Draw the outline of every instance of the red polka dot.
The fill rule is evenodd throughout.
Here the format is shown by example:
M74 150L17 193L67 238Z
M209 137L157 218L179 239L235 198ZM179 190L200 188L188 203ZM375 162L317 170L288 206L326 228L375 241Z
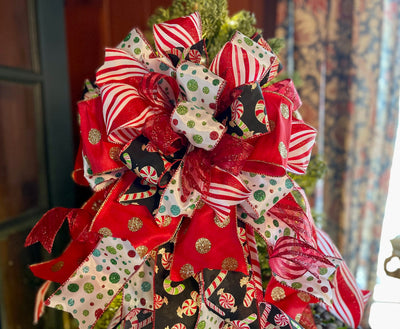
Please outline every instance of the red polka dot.
M140 302L142 306L146 305L146 301L145 298L141 298L140 301Z
M134 250L130 250L129 252L128 250L128 256L132 258L133 258L137 255L136 254Z
M90 306L94 306L94 303L92 302L91 301Z
M210 139L213 140L217 140L219 136L218 133L219 132L213 131L210 133Z
M308 287L307 290L309 292L311 292L315 290L311 287Z
M173 125L176 125L174 126L178 125L178 120L177 119L173 119L172 121Z
M209 106L211 109L216 109L216 103L210 103Z
M110 266L107 266L106 269L109 270L110 270Z
M140 268L140 265L135 265L134 268L135 272L136 271Z
M101 310L100 308L96 310L95 313L96 318L99 318L102 314L103 313L102 308Z
M323 293L327 293L329 289L327 288L329 287L323 286L322 285L321 290Z

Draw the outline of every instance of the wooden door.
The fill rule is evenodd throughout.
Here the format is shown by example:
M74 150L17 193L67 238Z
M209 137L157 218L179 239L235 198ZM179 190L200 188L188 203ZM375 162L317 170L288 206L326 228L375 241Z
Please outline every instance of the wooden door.
M0 0L0 200L0 307L1 329L32 328L35 293L43 281L34 277L28 268L29 264L43 261L47 256L38 245L24 249L24 241L29 231L46 210L56 205L73 206L75 198L73 185L70 175L73 163L71 122L64 29L63 0ZM58 328L56 312L49 311L45 320L40 321L36 328Z

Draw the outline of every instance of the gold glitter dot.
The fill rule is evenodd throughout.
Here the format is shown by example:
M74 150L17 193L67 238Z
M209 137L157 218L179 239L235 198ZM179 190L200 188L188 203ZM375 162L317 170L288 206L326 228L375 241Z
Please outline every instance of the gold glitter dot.
M137 252L142 259L146 254L148 250L149 249L145 246L138 246L136 249Z
M102 237L105 237L112 236L112 232L109 228L105 227L101 228L100 228L98 232L100 234L104 236Z
M192 265L187 263L188 264L183 265L180 270L180 274L183 279L185 279L193 275L194 273L194 269Z
M271 296L274 301L278 301L283 299L287 296L285 296L285 292L283 288L279 287L274 287L271 292Z
M64 267L64 262L62 261L60 261L56 263L51 266L51 271L53 272L57 272L62 269L63 265Z
M97 212L100 208L103 202L102 200L99 200L95 201L92 205L92 207L91 207L93 211Z
M283 102L280 106L280 110L282 115L285 119L288 119L289 117L290 112L289 111L289 107L284 103Z
M132 217L128 222L128 229L133 232L137 232L139 230L143 227L143 223L141 219L138 217Z
M101 134L99 130L93 128L89 131L88 138L89 142L94 145L100 142L101 138Z
M223 228L227 226L230 222L230 217L228 216L224 219L225 220L221 222L221 220L217 217L219 216L215 216L214 218L214 222L218 227Z
M228 257L224 259L221 266L223 270L233 271L237 269L238 265L238 263L236 259L232 257Z
M300 322L302 315L303 314L299 313L295 316L295 321Z
M211 242L206 238L200 238L196 241L195 246L196 250L201 254L204 254L209 252L211 248Z
M304 302L308 303L309 302L311 298L310 297L307 293L303 292L299 292L297 295L299 298L300 299Z
M171 224L172 218L171 216L165 216L164 218L163 216L162 222L162 226L165 227L169 226Z
M119 147L113 146L115 147L111 147L109 151L109 156L112 160L116 161L120 159L119 156L121 149Z
M206 203L202 200L201 200L197 203L196 208L197 209L201 209L205 204Z
M282 141L279 143L278 150L279 148L279 152L282 157L283 158L285 158L283 159L287 158L287 150L285 145Z

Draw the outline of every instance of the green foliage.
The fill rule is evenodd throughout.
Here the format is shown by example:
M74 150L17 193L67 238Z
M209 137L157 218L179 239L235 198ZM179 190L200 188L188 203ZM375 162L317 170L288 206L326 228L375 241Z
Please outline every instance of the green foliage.
M113 318L115 314L121 306L122 304L122 293L119 293L113 300L111 303L97 322L94 328L95 329L106 329Z
M213 1L205 0L174 0L171 6L167 8L157 8L154 14L149 19L148 24L151 28L155 24L183 16L187 16L196 11L199 11L202 21L203 33L203 37L206 41L207 51L211 60L221 48L233 35L237 30L250 37L255 33L260 31L255 27L256 21L254 14L243 10L230 17L228 13L228 7L227 0L217 0Z

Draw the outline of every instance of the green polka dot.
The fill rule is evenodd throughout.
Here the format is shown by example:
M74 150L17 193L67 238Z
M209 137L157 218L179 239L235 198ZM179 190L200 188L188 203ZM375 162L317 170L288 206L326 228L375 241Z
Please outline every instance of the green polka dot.
M69 306L73 306L75 303L74 298L73 300L72 298L68 300L68 304Z
M192 97L191 101L192 100L194 102L198 99L196 97Z
M150 291L151 287L151 284L148 282L146 281L142 283L141 288L143 292L147 292Z
M292 286L292 288L296 289L300 289L302 286L303 285L299 282L293 282L291 286Z
M82 314L85 316L88 316L89 315L89 311L87 310L83 310Z
M114 291L111 289L110 288L107 292L108 295L110 296L114 295Z
M260 53L257 55L261 58L263 58L265 56L261 53Z
M285 184L286 188L290 189L291 188L293 187L293 183L290 179L286 179Z
M180 208L176 205L172 205L170 209L170 210L172 214L173 215L175 216L179 215L180 211Z
M77 292L79 289L79 285L74 283L70 284L67 287L67 289L71 292Z
M271 180L269 181L271 185L276 185L277 183L277 181L273 179L269 179Z
M141 53L141 49L139 48L135 48L134 51L135 54L138 55Z
M204 126L208 124L207 123L206 121L202 121L202 123L200 123Z
M116 265L117 264L117 260L113 259L111 259L110 262L114 265Z
M326 269L328 268L320 267L319 270L320 275L324 275L327 274L328 270Z
M84 291L87 293L92 293L94 291L94 287L92 283L85 283L83 287Z
M125 301L129 302L131 299L131 295L130 294L126 294L124 298L125 300Z
M131 273L130 270L126 269L123 271L128 275Z
M184 115L188 113L188 109L187 107L183 105L179 105L176 110L179 115Z
M245 219L249 216L245 213L242 213L240 217L244 219Z
M284 230L283 235L285 236L289 236L290 234L290 230L287 226Z
M163 204L161 207L160 205L159 212L160 213L164 213L166 210L166 208Z
M255 223L257 224L261 224L265 222L265 220L264 216L260 216L259 218L254 220Z
M197 71L196 70L192 70L192 74L195 75L196 75Z
M57 290L55 293L55 295L59 295L63 292L61 290Z
M116 248L119 250L122 250L123 249L123 245L121 244L117 244Z
M309 276L309 278L308 276L306 280L309 281L313 281L314 279L314 277L313 276Z
M198 329L205 329L206 326L206 322L203 320L199 322L197 326Z
M136 43L138 43L140 40L141 39L137 36L132 40ZM123 40L126 41L130 38L130 34L129 33L129 38L127 40Z
M192 79L190 79L187 83L187 88L191 91L197 91L198 87L198 84L196 80Z
M63 306L59 304L58 304L54 307L58 310L63 310Z
M188 69L188 65L187 64L183 64L181 67L182 68L180 69L184 71Z
M252 46L253 46L253 41L247 37L245 37L244 40L247 45Z
M96 296L97 299L102 299L103 298L103 294L102 293L98 293Z
M118 283L120 279L120 275L118 273L114 272L112 273L111 273L109 277L109 281L112 283Z
M204 86L202 90L204 94L208 94L210 91L210 90L206 85L205 88Z
M138 274L140 278L144 278L145 276L145 272L144 271L140 271Z
M115 255L117 252L115 248L111 246L107 246L106 249L109 253Z
M265 234L266 238L270 238L271 236L271 232L267 230L266 232L265 230Z
M203 140L202 136L198 135L194 135L193 138L194 142L198 144L200 144L204 141Z
M256 201L260 202L264 200L265 200L266 196L265 192L262 190L259 190L255 191L253 195Z
M170 68L164 63L160 63L159 68L161 69L159 70L166 71Z
M107 279L107 277L106 276L102 276L101 280L104 281L108 280Z
M195 121L191 120L190 119L187 123L187 127L190 128L194 128L195 126Z
M221 80L215 79L212 81L213 86L214 85L215 86L219 85L220 81Z
M131 37L131 33L130 33L124 38L123 42L124 40L125 42L129 40ZM138 38L137 36L135 39Z
M101 183L105 180L104 179L103 177L96 177L95 179L95 183L96 185Z
M200 113L196 113L195 115L198 119L199 117L200 119L201 115Z
M276 227L279 227L279 223L278 220L274 219L273 221L273 225Z
M274 197L273 202L274 204L278 202L279 201L279 197Z

